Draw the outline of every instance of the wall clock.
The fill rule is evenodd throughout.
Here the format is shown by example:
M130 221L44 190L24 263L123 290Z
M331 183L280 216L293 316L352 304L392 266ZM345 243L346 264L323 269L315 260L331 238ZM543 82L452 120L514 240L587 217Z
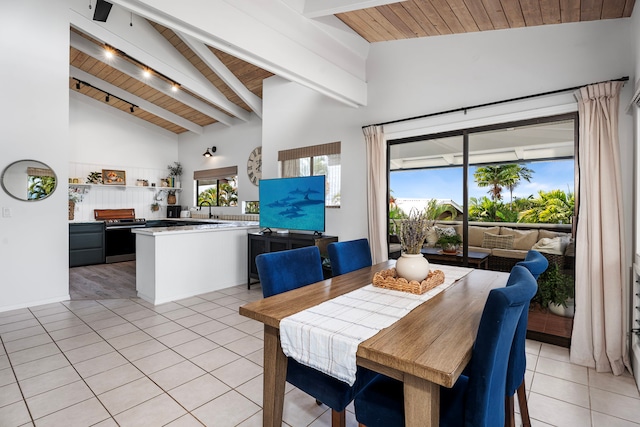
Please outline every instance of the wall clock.
M262 146L255 148L250 154L247 163L247 173L250 180L253 184L257 186L258 182L261 178L262 174L262 156L261 152Z

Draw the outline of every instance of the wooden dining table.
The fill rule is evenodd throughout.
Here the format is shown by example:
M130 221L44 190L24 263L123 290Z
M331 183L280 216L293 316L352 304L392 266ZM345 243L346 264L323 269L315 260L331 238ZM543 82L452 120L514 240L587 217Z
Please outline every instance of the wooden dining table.
M470 359L481 315L490 290L507 285L508 273L475 269L447 289L422 304L392 325L382 330L359 345L356 354L356 364L404 382L405 426L410 427L439 426L439 412L440 387L452 387ZM281 427L282 421L287 363L287 358L281 348L279 329L280 321L286 317L372 283L374 273L395 266L395 260L390 260L375 265L244 305L239 308L239 314L264 323L264 364L263 427ZM437 264L432 264L432 269L437 269Z

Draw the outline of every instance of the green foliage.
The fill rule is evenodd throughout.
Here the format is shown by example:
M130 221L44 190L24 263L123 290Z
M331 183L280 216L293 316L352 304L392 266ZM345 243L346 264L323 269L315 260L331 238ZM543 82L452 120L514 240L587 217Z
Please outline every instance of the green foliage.
M516 222L518 218L517 206L515 203L505 204L503 202L491 200L488 197L484 196L479 199L473 197L470 198L469 211L469 220L472 221L495 222Z
M55 177L49 176L29 176L28 180L27 197L30 200L35 200L44 198L51 194L55 188L56 182Z
M522 212L518 218L518 222L529 223L543 223L566 224L570 224L574 214L575 202L575 198L573 192L566 193L561 190L552 190L548 192L540 191L537 198L530 200L531 205L530 208Z
M489 187L488 193L493 201L498 201L502 199L502 191L505 187L509 189L511 194L511 200L513 199L512 194L515 187L523 180L530 182L534 171L524 166L517 164L503 164L499 165L491 165L477 168L474 174L474 179L479 187Z
M457 234L452 234L454 235L441 235L437 241L437 244L442 247L442 246L447 245L458 245L462 243L462 241L461 237Z
M567 308L567 300L575 297L575 289L573 277L562 273L556 263L550 263L549 268L538 278L538 290L532 301L539 303L543 307L548 307L550 302Z
M214 185L201 192L198 196L197 201L197 206L237 206L238 202L237 186L231 184L237 182L233 180L228 182L218 181L218 185Z
M168 165L169 175L170 176L177 176L175 177L181 176L183 172L182 165L178 162L174 162L174 164L172 165Z

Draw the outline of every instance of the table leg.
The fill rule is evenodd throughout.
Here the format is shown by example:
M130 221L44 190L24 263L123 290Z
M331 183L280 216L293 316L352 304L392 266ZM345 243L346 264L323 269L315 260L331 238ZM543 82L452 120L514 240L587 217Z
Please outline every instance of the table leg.
M287 359L282 350L279 335L279 329L266 325L264 327L264 370L263 393L263 427L280 427L282 424L285 386L287 369Z
M404 391L405 427L427 427L439 425L439 415L440 387L438 384L406 374L404 378Z

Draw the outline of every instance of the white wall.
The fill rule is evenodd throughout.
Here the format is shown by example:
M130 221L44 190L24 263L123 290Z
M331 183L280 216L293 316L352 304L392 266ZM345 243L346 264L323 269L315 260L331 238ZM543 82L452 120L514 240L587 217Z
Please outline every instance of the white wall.
M124 170L126 174L127 186L135 186L137 179L145 179L159 187L159 179L168 177L168 166L179 160L178 147L178 135L137 119L133 115L116 109L71 90L69 104L70 137L69 142L69 177L79 178L84 182L90 172L106 169ZM93 210L109 208L134 208L137 217L148 218L162 218L166 216L166 193L160 202L161 208L158 212L151 212L150 207L157 194L153 189L105 187L91 189L84 197L81 203L76 204L75 220L93 220Z
M0 283L0 311L30 305L34 305L68 298L68 251L67 196L66 191L68 155L68 66L69 44L68 12L64 1L26 0L3 2L0 17L0 54L4 60L0 70L0 81L4 82L0 106L2 121L2 135L0 139L0 170L18 159L35 159L46 163L56 172L59 183L58 189L46 200L38 202L17 201L0 190L0 208L10 210L11 217L0 216L0 269L2 276Z
M257 147L262 145L262 121L256 116L252 114L252 120L230 127L218 123L207 127L203 135L198 135L191 133L182 134L179 139L179 157L185 171L183 178L183 191L180 196L182 205L193 207L195 203L193 176L194 170L200 170L238 166L238 207L219 207L211 209L212 213L218 215L236 215L241 213L242 201L258 201L258 187L250 183L246 170L247 160L252 150ZM213 146L218 148L213 157L206 158L201 154ZM208 208L204 208L208 213Z
M342 140L342 208L328 211L327 233L338 235L341 240L367 236L365 146L360 126L411 117L595 82L628 75L634 71L630 50L629 20L610 20L574 24L537 27L378 43L371 46L368 64L369 106L358 109L350 109L300 86L276 77L266 80L263 88L264 100L263 150L265 177L277 176L277 150ZM625 178L631 178L632 162L628 155L622 172ZM620 132L625 150L632 146L628 133ZM628 117L621 117L621 128L629 129ZM631 214L631 204L626 209L628 218ZM630 196L630 188L624 192Z

